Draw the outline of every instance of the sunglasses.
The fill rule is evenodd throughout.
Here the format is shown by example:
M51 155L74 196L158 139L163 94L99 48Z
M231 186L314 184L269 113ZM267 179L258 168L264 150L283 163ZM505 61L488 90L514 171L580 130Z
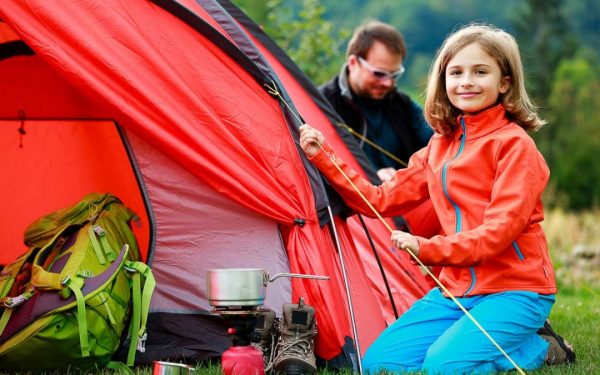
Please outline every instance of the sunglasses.
M404 65L400 65L399 69L393 72L389 72L378 69L373 66L361 57L359 55L358 59L359 63L367 69L373 76L379 80L382 80L390 78L395 81L402 76L405 71Z

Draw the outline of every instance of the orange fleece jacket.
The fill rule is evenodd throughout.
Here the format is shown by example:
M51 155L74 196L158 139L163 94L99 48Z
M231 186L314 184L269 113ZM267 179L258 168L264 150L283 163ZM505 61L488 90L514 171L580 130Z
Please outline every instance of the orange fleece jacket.
M346 163L335 155L328 143L312 160L349 206L358 212L371 217L375 216L332 162L332 157L378 212L383 216L402 215L430 198L445 234L429 238L417 237L420 244L419 258L425 265L442 266L440 280L454 296L478 295L512 290L531 291L543 294L553 294L557 291L546 239L540 223L543 219L541 196L549 177L549 168L532 140L521 127L508 119L503 106L499 105L473 116L460 116L458 129L450 136L434 135L429 144L411 157L408 168L399 170L391 180L379 186L374 186L348 167Z

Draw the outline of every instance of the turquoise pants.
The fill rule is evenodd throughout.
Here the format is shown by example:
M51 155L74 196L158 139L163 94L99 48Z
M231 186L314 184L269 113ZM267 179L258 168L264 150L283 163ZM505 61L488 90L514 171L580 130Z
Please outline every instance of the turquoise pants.
M501 371L505 371L515 368L512 364L450 298L445 298L437 287L418 301L395 322L384 330L367 351L362 361L363 368L367 373L374 374L381 370L399 373L422 371L429 375L438 374L491 374ZM486 295L458 298L459 301L498 344L523 370L532 370L538 368L543 364L548 347L548 343L535 333L548 317L555 299L553 295L541 295L533 292L519 291L510 291Z

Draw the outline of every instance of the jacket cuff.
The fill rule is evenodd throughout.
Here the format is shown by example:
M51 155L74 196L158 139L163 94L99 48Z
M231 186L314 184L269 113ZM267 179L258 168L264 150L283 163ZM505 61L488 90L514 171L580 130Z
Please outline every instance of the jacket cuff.
M331 155L335 154L334 153L333 149L327 141L325 141L321 146L323 147L319 149L318 153L311 157L308 157L309 161L316 165L322 165L324 161L324 159L329 160Z

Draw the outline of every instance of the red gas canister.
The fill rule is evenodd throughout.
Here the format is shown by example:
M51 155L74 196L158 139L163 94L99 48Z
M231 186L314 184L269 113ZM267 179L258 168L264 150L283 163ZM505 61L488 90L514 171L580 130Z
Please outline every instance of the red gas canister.
M232 346L222 354L221 362L224 375L263 375L265 374L262 351L252 346L247 345L245 346Z

